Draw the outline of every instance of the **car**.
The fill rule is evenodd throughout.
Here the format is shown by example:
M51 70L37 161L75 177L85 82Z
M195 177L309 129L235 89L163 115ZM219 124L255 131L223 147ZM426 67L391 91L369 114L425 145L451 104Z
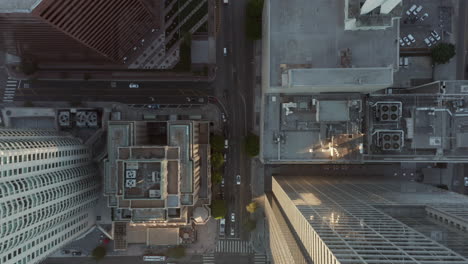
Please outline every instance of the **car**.
M430 43L434 43L437 41L431 36L428 37L428 39L432 42Z
M424 13L419 19L419 20L424 21L426 17L427 18L428 17L428 13Z
M76 251L72 252L72 255L75 256L81 256L82 254L82 252L80 251Z
M430 46L431 48L432 44L427 37L426 39L425 37L424 41L429 48Z
M431 34L437 41L441 39L440 35L434 30L430 32L432 33Z
M241 184L241 177L242 176L238 175L236 177L236 184L239 185Z
M405 45L405 43L400 37L399 42L401 47L404 47Z
M235 222L235 213L231 213L231 222Z
M409 37L404 37L403 39L407 46L408 44L408 46L411 45L411 41L407 38Z
M223 122L227 122L227 121L226 117L224 113L221 113L221 117L223 121Z
M234 227L231 227L230 234L232 236L236 235L235 234Z
M416 6L415 4L411 6L410 9L409 8L406 12L407 15L411 15L416 8L417 8L417 4Z
M228 48L224 47L223 52L224 56L227 56L227 49Z
M129 88L139 88L139 84L135 83L130 83L129 86Z
M228 141L229 140L225 139L224 148L227 149L228 149Z
M413 44L415 42L415 38L410 34L408 34L408 38Z
M423 8L423 7L421 4L420 6L416 8L413 12L413 16L414 14L416 16Z
M225 219L223 218L221 219L220 220L220 234L224 235L225 231Z
M408 67L409 63L409 58L408 57L404 57L403 60L403 67L406 68Z
M221 182L221 187L223 188L225 183L224 178L223 178Z
M468 187L468 177L464 177L464 183L465 187Z
M70 254L70 250L65 250L67 249L63 250L60 252L63 254Z

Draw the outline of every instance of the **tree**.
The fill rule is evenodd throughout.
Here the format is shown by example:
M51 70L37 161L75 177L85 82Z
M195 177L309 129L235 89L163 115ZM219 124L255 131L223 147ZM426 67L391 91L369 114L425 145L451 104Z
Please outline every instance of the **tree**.
M105 247L101 246L97 246L92 252L92 257L97 261L99 261L105 257L107 252Z
M455 51L455 47L453 44L449 43L439 43L432 48L431 52L431 56L434 64L444 64L449 62L451 58L455 56L456 52Z
M212 175L211 179L213 184L217 184L221 183L222 179L223 179L223 175L221 171L219 170L215 170L212 174Z
M220 219L224 218L227 212L226 204L224 200L213 200L211 206L211 210L212 216L216 219Z
M217 169L219 169L224 163L224 158L222 153L218 152L213 152L211 156L211 162L212 168Z
M174 258L181 258L185 256L186 255L185 248L182 246L175 246L177 247L170 248L166 251L166 255L169 257Z
M259 137L256 135L250 132L249 133L244 140L245 149L248 155L252 157L258 156L260 148L259 141Z
M254 201L250 202L246 207L246 210L250 213L254 213L258 207L258 204Z
M250 0L247 2L246 11L246 34L249 39L256 40L261 38L262 34L262 22L263 0Z
M212 135L210 139L211 148L215 151L222 152L224 149L224 137L220 135Z
M19 64L18 70L22 72L22 73L26 75L30 75L34 73L38 70L37 64L33 59L29 58L22 58L21 61L20 66Z

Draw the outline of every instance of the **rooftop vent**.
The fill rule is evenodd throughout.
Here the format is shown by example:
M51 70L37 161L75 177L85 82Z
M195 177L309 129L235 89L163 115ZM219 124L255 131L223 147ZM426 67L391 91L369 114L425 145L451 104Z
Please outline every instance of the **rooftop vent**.
M126 180L125 185L125 187L129 188L136 187L136 180L134 179L128 179L130 180Z
M129 179L136 179L136 170L126 170L126 178Z
M379 145L383 151L401 151L401 149L403 145L403 140L404 136L402 131L386 131L384 132L380 132L378 135L378 139Z
M396 122L400 120L402 111L401 106L401 102L390 103L378 102L377 105L376 114L376 118L378 121L385 122Z

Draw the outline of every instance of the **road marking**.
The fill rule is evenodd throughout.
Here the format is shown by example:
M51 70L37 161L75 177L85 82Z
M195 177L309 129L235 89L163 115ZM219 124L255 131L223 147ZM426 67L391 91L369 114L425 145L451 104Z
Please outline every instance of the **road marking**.
M17 87L18 87L18 80L15 80L10 77L9 76L4 90L3 99L4 102L13 102L13 101Z
M235 253L246 253L246 254L254 252L251 246L249 241L236 240L230 239L220 239L217 244L216 251L216 252Z
M268 263L267 259L265 255L255 254L254 257L254 264L266 264Z
M209 254L203 255L202 260L203 260L203 264L215 264L215 257L213 253Z

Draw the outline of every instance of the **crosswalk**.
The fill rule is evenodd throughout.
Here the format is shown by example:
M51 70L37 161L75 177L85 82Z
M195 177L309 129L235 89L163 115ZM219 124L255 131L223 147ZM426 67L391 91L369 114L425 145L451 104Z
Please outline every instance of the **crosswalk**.
M216 252L219 253L252 253L254 252L249 242L249 241L236 240L232 239L219 239L216 248Z
M254 257L254 264L267 264L268 262L266 256L261 254L255 254Z
M4 90L3 98L3 102L13 102L16 91L16 89L18 85L18 81L10 78L9 76Z
M215 264L215 257L214 253L210 253L212 254L207 254L203 255L202 260L203 260L203 264Z

